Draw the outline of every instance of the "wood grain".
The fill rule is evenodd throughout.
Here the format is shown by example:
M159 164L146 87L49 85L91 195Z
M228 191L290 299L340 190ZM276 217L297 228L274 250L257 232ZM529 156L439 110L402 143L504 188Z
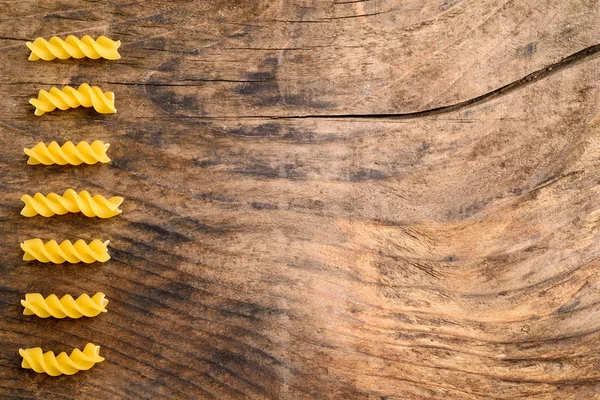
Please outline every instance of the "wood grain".
M85 399L600 399L600 139L599 96L600 6L596 0L468 0L138 1L28 1L1 1L0 48L3 52L0 106L0 266L0 396L4 398ZM122 216L103 221L72 215L47 219L19 217L22 193L61 191L69 187L125 197ZM72 33L108 36L123 41L120 61L78 60L27 62L26 40ZM23 262L19 242L30 238L110 240L111 261L105 264L55 266ZM23 316L19 301L28 292L75 294L103 291L110 300L109 313L94 319L63 321ZM87 82L115 92L117 115L99 115L87 108L36 116L27 100L50 86ZM38 142L97 139L109 142L112 163L100 167L28 167L22 149ZM101 344L105 362L72 377L49 378L20 368L19 348L36 346L63 352L90 342Z

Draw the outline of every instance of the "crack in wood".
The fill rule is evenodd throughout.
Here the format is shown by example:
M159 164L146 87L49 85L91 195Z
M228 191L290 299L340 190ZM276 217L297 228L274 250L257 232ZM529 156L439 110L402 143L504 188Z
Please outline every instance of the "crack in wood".
M272 116L268 118L277 119L290 119L305 118L328 119L340 118L347 119L411 119L445 114L457 111L484 103L496 98L507 95L515 91L537 82L568 68L576 65L584 61L589 59L600 52L600 44L596 44L566 57L555 63L535 71L518 80L512 82L494 90L470 99L449 105L429 109L406 113L357 114L310 114L290 116Z

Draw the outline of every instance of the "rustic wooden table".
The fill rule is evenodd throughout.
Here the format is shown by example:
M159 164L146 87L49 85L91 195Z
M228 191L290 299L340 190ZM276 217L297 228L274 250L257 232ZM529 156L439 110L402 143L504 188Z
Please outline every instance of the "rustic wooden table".
M597 0L497 0L115 1L26 1L1 1L0 202L0 394L1 398L86 399L591 399L600 397L600 185L600 137L599 96L600 6ZM121 216L102 221L77 215L48 218L19 216L21 194L64 190L70 188L126 197ZM123 41L119 61L73 60L29 63L26 40L68 34L106 36ZM23 261L19 242L34 237L49 239L109 239L112 260L105 264L55 266ZM39 89L86 82L116 92L117 115L100 115L82 108L35 117L28 101ZM81 320L56 320L24 316L19 301L27 292L80 294L104 291L110 301L108 314ZM99 139L110 143L111 164L79 167L28 166L22 149L38 142ZM106 361L87 372L54 378L20 368L19 347L38 347L59 352L83 347L88 341L101 345Z

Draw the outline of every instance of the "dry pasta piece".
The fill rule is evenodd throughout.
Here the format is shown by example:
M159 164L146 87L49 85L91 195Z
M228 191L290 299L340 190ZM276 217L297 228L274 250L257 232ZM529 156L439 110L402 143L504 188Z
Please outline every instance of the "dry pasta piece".
M110 259L107 248L109 241L103 242L97 239L94 240L88 244L83 240L77 240L74 244L70 241L66 240L59 244L55 240L51 240L45 243L40 239L32 239L26 240L20 245L24 253L23 260L28 261L35 260L46 263L50 262L56 264L61 264L65 262L74 263L85 262L83 263L105 262Z
M51 165L55 164L62 165L80 165L84 163L90 165L98 163L107 163L111 160L106 154L110 144L97 140L90 144L83 140L76 145L69 141L60 146L55 140L46 146L43 142L37 143L32 149L25 148L24 153L29 156L28 165L39 165L37 164Z
M62 215L69 213L76 213L81 212L88 217L110 218L121 213L122 210L118 209L124 198L115 196L107 199L101 195L92 195L88 192L84 190L78 193L71 189L67 189L62 196L55 193L44 195L40 193L36 193L33 197L29 195L23 195L21 198L25 205L20 214L27 217L32 217L39 214L45 217L50 217L57 214Z
M82 294L76 300L70 295L66 295L59 299L56 295L53 294L45 298L40 293L29 293L25 295L25 299L20 301L24 308L23 315L36 315L42 318L52 317L61 319L67 317L76 319L84 316L89 317L94 317L100 314L107 312L106 306L108 302L103 293L99 292L92 297L86 294Z
M21 366L26 369L31 369L38 373L45 373L52 376L58 376L63 374L72 375L83 370L90 370L95 364L106 360L99 355L100 347L92 343L88 343L83 350L75 349L68 356L66 352L62 352L57 356L51 351L44 353L40 347L23 349L19 349L19 353L23 359Z
M86 58L97 59L102 58L110 60L116 60L121 58L118 49L121 44L121 41L114 41L105 36L101 36L94 40L91 36L85 35L80 39L73 35L70 35L64 40L58 37L54 36L48 40L38 37L32 42L26 42L26 46L32 51L28 59L31 61L42 60L49 61L58 58L64 60L72 57L77 59Z
M104 92L99 87L86 84L81 84L77 90L70 86L66 86L61 89L53 87L48 91L44 90L40 90L37 98L30 99L29 103L36 107L35 115L40 116L57 108L61 110L66 110L70 108L76 108L80 106L87 107L93 107L98 113L105 114L115 113L116 109L114 103L114 92Z

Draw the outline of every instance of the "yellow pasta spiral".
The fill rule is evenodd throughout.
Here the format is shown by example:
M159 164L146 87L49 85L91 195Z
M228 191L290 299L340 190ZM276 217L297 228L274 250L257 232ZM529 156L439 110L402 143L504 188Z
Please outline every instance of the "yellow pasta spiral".
M110 162L110 158L106 154L110 144L96 140L90 144L87 142L83 141L75 145L70 141L67 142L60 147L56 141L51 142L47 147L42 141L31 149L25 148L23 152L30 157L27 163L31 165L39 165L37 164L51 165L55 164L62 165L78 165L85 163L90 165L98 163L106 163Z
M45 243L40 239L25 240L20 246L24 252L23 260L28 261L35 260L46 263L50 262L57 264L61 264L65 262L74 263L85 262L83 263L105 262L110 259L107 248L109 241L103 242L97 239L94 240L88 244L83 240L78 240L73 244L70 240L66 240L59 244L54 240Z
M83 351L75 349L68 356L66 352L62 352L57 356L51 351L44 353L40 347L24 349L19 349L19 353L23 358L22 367L26 369L32 369L38 373L46 373L52 376L58 376L63 374L72 375L82 370L90 370L95 364L106 360L99 355L100 347L88 342Z
M40 59L48 61L57 58L64 60L72 57L79 59L87 57L93 59L105 58L111 60L116 60L121 58L117 50L122 42L114 41L105 36L100 36L95 40L87 34L80 39L72 35L70 35L64 40L54 35L48 41L40 37L36 38L33 42L27 42L26 45L32 52L29 57L29 61L35 61Z
M29 103L36 107L35 115L40 116L47 112L51 112L57 108L61 110L66 110L70 108L76 108L80 106L87 107L92 107L99 113L104 114L115 113L116 111L114 104L114 92L103 92L99 87L86 84L82 84L77 90L69 85L61 89L53 87L49 91L40 90L37 99L30 99Z
M25 300L21 300L21 304L25 307L23 315L36 315L42 318L52 317L61 319L67 317L71 318L94 317L98 315L102 312L107 312L106 306L108 302L103 293L99 292L90 298L88 294L82 294L76 300L70 295L66 295L59 299L55 294L51 295L45 298L39 293L29 293L25 295Z
M27 217L32 217L39 214L45 217L50 217L57 214L62 215L69 213L76 213L81 212L88 217L110 218L121 213L119 207L123 200L123 197L113 197L107 199L101 195L90 195L90 193L84 190L79 193L72 189L67 189L62 196L55 193L51 193L45 196L40 193L36 193L33 197L24 194L21 198L25 205L20 214Z

